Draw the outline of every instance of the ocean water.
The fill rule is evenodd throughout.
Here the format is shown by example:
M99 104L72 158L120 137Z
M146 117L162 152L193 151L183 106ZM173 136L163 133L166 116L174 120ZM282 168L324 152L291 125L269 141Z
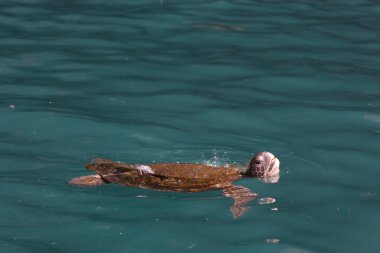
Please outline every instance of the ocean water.
M192 1L143 0L135 1L87 1L8 0L0 2L0 253L47 252L265 252L300 253L323 252L379 252L380 245L380 2L375 0L297 1L264 0ZM233 200L223 197L221 190L198 193L167 193L109 185L96 188L71 187L67 182L72 177L89 174L84 165L96 156L130 163L189 162L222 165L228 163L246 164L253 154L264 150L272 151L281 160L281 178L277 184L266 184L254 179L245 179L237 182L260 195L250 204L251 208L241 219L234 220L229 210ZM276 198L276 203L263 205L257 200L262 197Z

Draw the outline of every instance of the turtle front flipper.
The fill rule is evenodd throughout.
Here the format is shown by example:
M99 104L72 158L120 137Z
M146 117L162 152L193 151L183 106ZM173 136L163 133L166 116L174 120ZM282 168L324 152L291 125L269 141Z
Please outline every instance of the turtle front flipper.
M230 211L232 212L234 218L237 219L243 216L250 208L249 206L246 206L246 204L254 200L257 195L256 193L251 192L251 190L243 186L237 185L238 186L231 185L233 186L224 189L223 192L226 197L229 197L234 199L234 203L232 207L231 205Z

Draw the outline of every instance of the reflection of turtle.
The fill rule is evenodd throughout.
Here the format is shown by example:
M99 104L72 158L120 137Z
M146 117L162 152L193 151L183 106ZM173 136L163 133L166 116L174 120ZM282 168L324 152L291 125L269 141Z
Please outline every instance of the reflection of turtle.
M233 181L246 177L257 177L262 179L267 182L277 182L279 174L279 160L272 154L268 152L261 152L254 157L248 165L248 169L244 172L244 169L229 165L222 167L218 167L201 164L192 164L170 163L166 164L134 165L114 162L109 160L101 159L94 159L92 164L87 164L86 168L98 174L96 175L77 177L70 180L70 184L84 186L98 186L107 183L115 183L132 187L147 188L162 191L185 192L198 192L217 189L222 189L225 196L234 199L234 205L230 208L235 218L239 218L250 208L245 205L254 199L257 194L253 193L246 187L232 184Z

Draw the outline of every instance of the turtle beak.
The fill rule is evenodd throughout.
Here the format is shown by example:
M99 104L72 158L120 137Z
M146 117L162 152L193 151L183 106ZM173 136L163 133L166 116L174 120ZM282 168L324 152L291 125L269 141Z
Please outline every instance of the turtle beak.
M277 175L279 172L280 167L280 163L279 159L275 158L277 157L272 157L274 158L271 161L270 166L267 173L268 176L275 175Z

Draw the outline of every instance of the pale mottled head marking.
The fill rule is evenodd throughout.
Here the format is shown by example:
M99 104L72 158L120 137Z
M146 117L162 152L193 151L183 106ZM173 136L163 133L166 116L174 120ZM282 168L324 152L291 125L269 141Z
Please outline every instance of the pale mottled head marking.
M252 159L248 167L247 174L249 174L249 176L258 177L260 178L267 177L275 176L279 174L279 169L280 163L279 161L272 153L268 152L260 152Z

